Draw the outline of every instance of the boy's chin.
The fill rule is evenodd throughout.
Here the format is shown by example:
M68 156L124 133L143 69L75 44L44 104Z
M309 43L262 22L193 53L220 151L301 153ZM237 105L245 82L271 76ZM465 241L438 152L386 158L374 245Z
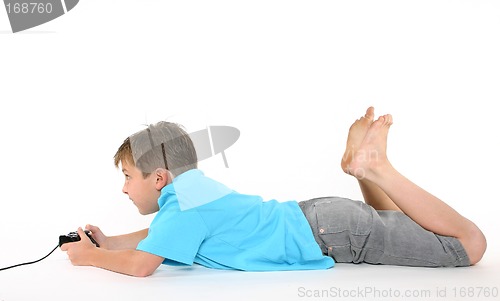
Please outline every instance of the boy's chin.
M160 209L152 208L147 208L149 209L142 208L144 209L138 208L139 213L142 215L148 215L154 213L155 213Z

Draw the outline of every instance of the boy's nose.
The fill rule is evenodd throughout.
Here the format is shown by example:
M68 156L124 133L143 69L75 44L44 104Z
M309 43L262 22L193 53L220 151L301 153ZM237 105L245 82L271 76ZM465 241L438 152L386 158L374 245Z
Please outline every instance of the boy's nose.
M126 187L127 186L123 186L122 191L123 193L128 195L128 193Z

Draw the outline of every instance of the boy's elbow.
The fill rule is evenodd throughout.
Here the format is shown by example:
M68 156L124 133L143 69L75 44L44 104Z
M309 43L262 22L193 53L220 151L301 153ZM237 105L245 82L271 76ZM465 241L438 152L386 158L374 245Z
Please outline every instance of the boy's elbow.
M142 263L138 263L134 269L133 270L131 274L136 277L141 277L141 278L150 276L154 273L157 268L158 267L153 266L149 266L146 264Z
M156 269L152 269L140 268L136 270L134 274L135 277L139 277L142 278L147 277L152 275Z
M132 275L138 277L147 277L152 275L163 261L163 258L153 255L141 252L136 253L135 262L133 271Z

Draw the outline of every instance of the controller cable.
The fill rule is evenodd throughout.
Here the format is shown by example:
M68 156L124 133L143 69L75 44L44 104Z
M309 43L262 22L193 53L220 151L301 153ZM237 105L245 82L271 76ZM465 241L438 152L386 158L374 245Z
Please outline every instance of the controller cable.
M51 252L42 258L35 261L23 263L7 267L4 268L0 268L0 272L1 271L17 267L25 265L33 264L41 261L46 258L54 252L59 246L59 243Z

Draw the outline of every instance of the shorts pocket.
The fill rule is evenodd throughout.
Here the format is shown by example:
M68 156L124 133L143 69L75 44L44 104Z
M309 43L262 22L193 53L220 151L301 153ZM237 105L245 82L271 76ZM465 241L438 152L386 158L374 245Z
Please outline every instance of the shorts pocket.
M329 256L333 257L336 262L352 262L357 263L363 261L364 255L363 248L370 233L372 228L373 218L372 208L364 203L359 201L341 198L331 198L314 203L318 224L318 235L327 248Z

